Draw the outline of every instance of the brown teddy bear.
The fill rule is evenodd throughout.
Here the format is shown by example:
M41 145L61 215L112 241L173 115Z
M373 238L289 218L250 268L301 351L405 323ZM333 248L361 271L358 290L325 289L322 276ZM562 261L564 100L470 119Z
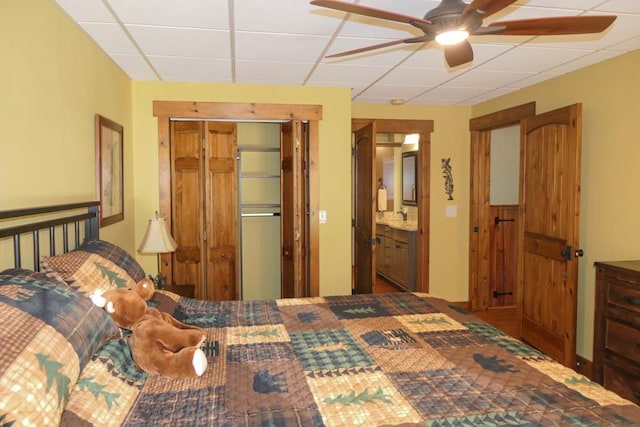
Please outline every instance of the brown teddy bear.
M147 306L146 302L150 299L154 292L154 284L148 279L144 279L137 283L134 289L126 288L111 289L103 293L96 292L90 297L96 306L104 308L120 328L131 330L128 342L136 366L149 373L158 374L172 378L184 378L201 376L207 368L207 359L201 347L207 335L203 329L182 323L169 314Z

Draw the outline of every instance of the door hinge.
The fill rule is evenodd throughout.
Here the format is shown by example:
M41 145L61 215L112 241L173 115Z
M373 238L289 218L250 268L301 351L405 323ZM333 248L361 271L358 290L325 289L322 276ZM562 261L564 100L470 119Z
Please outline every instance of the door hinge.
M300 145L300 141L299 137L296 137L295 143L295 147L296 151L298 149Z
M207 241L207 235L206 231L204 232L203 233L203 241Z
M295 241L299 241L300 239L300 233L301 232L297 231L294 233L294 237Z
M206 139L204 136L202 139L202 146L203 152L206 148Z

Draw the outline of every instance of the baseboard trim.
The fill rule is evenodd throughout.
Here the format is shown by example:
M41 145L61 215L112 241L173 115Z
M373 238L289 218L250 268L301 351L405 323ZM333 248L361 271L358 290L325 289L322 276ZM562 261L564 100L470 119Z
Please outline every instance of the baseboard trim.
M579 355L576 355L576 366L574 370L592 380L593 376L592 377L593 371L593 362Z

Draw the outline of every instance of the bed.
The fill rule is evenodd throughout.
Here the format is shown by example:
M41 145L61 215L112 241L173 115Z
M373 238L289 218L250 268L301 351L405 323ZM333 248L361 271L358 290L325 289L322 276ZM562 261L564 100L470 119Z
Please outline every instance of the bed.
M15 255L13 265L0 273L0 425L129 426L352 426L414 425L437 426L476 425L640 425L640 408L487 324L452 303L422 293L334 296L281 300L208 302L183 297L158 289L149 304L181 320L207 329L207 339L203 347L209 366L200 378L173 380L139 371L134 365L124 335L102 309L93 306L87 295L96 289L130 286L146 276L134 257L109 242L99 240L94 204L87 204L88 213L38 222L28 213L30 224L1 228L8 218L21 217L26 211L0 212L0 236L18 244L20 253L27 246L33 254L33 267L25 270L21 256ZM63 231L55 231L68 217L72 225ZM25 238L39 242L25 244Z

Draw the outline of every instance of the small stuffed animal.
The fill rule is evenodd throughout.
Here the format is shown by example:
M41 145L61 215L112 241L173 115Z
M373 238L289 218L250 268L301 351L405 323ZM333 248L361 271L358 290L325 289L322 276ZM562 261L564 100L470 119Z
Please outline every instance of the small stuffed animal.
M95 305L105 309L119 327L131 330L128 341L136 366L149 373L158 374L172 378L184 378L201 376L207 368L207 359L201 347L207 335L203 329L182 323L169 314L147 306L147 302L154 293L154 284L148 279L142 279L133 289L127 288L112 289L102 293L94 293L91 298Z

